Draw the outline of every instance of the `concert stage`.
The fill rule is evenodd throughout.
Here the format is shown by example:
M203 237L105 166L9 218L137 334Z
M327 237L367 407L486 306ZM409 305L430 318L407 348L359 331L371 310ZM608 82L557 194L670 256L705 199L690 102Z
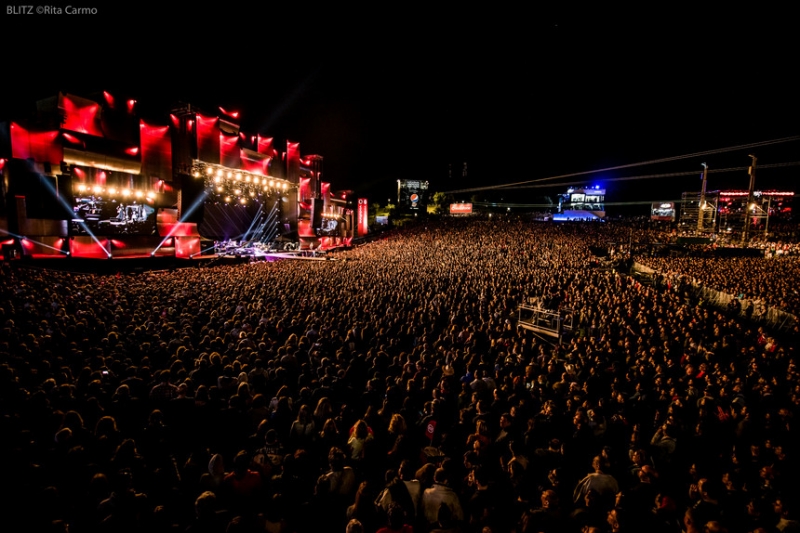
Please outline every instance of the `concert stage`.
M61 93L37 103L37 114L0 123L0 210L0 243L5 260L46 261L48 265L94 265L157 260L183 266L182 261L201 262L213 250L212 262L230 251L214 249L210 243L232 241L260 246L259 252L242 250L234 254L252 260L274 260L292 258L323 260L316 254L266 255L260 252L289 251L282 246L291 241L295 250L325 250L349 245L356 235L352 191L333 191L329 182L323 181L323 156L302 153L298 142L286 140L285 152L276 139L242 131L238 113L220 108L202 111L189 104L179 104L168 110L141 112L135 100L124 100L107 93L83 96Z

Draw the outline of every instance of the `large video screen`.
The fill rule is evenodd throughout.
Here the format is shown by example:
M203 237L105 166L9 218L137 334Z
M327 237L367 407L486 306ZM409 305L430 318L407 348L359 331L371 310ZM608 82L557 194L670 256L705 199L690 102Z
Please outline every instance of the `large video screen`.
M112 198L96 195L83 195L74 197L73 208L73 217L70 223L70 231L72 235L156 235L156 211L154 207L139 199Z
M335 218L323 217L321 223L318 233L321 236L337 236L341 234L342 230L340 224L340 220Z

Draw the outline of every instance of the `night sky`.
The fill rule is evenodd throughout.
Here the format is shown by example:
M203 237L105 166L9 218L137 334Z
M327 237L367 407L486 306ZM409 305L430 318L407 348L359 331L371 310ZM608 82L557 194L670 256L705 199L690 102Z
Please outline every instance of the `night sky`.
M97 16L48 18L1 15L0 28L19 36L4 69L0 119L14 118L25 112L19 106L63 91L84 94L104 91L138 99L144 112L165 118L171 104L181 100L212 111L218 106L241 111L243 130L299 142L303 154L322 154L326 179L337 189L352 189L381 203L395 194L397 178L427 179L435 192L531 180L800 135L800 76L797 58L798 21L789 12L737 11L728 6L719 12L613 11L603 6L587 11L577 5L507 9L487 3L472 11L429 12L430 7L376 6L365 11L333 6L320 11L295 5L284 11L268 5L248 8L225 2L206 12L188 11L175 19L161 11L101 9ZM800 140L777 145L561 180L603 184L609 189L607 200L666 200L698 187L701 161L714 169L748 166L748 152L758 156L760 165L800 161ZM757 172L757 188L796 188L800 166ZM564 190L563 186L477 194L517 202ZM709 189L748 187L747 171L710 175ZM613 178L692 171L695 176L617 181ZM462 163L469 165L467 178L462 177ZM474 192L454 196L467 201Z

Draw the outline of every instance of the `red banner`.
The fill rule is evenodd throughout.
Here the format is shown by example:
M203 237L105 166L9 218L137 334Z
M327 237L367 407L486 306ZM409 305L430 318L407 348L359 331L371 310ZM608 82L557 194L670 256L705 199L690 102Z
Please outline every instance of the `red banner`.
M359 198L358 201L357 222L358 232L358 236L365 236L368 232L368 200L365 198Z

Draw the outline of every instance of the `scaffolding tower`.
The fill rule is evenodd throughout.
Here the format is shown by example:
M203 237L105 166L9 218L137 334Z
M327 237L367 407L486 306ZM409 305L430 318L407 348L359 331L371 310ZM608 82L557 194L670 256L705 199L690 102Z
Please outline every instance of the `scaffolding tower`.
M681 228L690 229L696 229L699 234L715 233L717 229L717 225L718 201L719 197L718 192L683 192L680 213L680 224Z

